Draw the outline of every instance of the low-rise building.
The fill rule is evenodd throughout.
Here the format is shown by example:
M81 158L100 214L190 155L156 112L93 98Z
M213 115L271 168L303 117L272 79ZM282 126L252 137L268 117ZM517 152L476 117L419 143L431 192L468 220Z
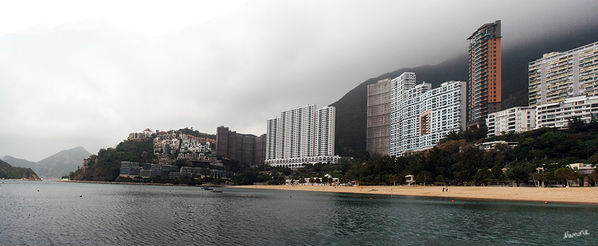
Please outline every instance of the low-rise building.
M578 174L583 175L588 175L592 174L595 170L595 165L591 164L579 163L571 163L573 164L569 164L566 166L577 172Z
M576 118L587 123L593 120L598 120L598 96L579 96L577 97L568 98L561 102L538 105L536 108L536 128L546 127L551 128L559 128L563 129L568 127L569 120Z
M178 172L169 172L168 179L178 179L180 177L180 173Z
M140 177L145 179L153 177L152 176L152 170L149 170L144 169L140 170L140 175L139 175Z
M140 141L145 140L152 137L153 132L149 129L145 129L145 130L141 132L137 132L129 133L128 138L126 139L130 140L135 141Z
M129 169L129 176L131 177L135 177L139 176L141 168L138 166L131 166Z
M177 157L177 160L190 160L188 161L195 160L207 160L208 158L206 154L204 153L179 153Z
M207 141L206 142L206 138L191 136L193 135L181 134L181 141L179 153L210 153L211 151L211 143Z
M141 163L141 168L145 170L149 170L151 169L151 165L153 164L149 163L143 163L142 165Z
M579 176L579 181L582 181L578 184L581 186L589 186L592 173L595 172L595 169L598 165L581 163L571 163L573 164L569 164L566 166L574 170Z
M171 165L162 165L161 170L161 175L159 175L163 178L168 178L170 177L170 173L173 172L179 173L179 169L177 166Z
M486 151L495 150L500 146L504 146L508 148L513 148L517 147L518 143L519 142L515 142L497 141L492 141L488 142L485 142L480 145L479 144L479 148Z
M535 113L536 107L514 107L508 109L488 114L486 120L486 124L488 128L488 137L498 136L504 133L517 132L515 133L523 132L535 129L536 119Z
M184 178L192 178L193 176L192 167L188 166L182 166L180 170L180 176Z
M120 177L132 177L139 176L139 173L140 167L138 162L122 161L121 162L121 166L119 174Z
M272 166L279 166L283 167L296 168L301 167L305 164L329 163L336 163L340 160L340 156L313 156L309 157L303 157L289 158L273 159L269 160L268 164Z
M180 147L181 142L177 137L177 133L174 131L170 131L166 132L160 131L153 140L154 146L154 154L175 154L178 150Z

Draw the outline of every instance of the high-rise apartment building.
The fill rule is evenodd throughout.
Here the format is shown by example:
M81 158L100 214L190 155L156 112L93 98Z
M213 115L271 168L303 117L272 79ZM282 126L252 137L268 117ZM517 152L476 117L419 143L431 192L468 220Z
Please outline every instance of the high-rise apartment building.
M486 121L486 124L488 128L488 137L497 136L501 135L502 133L517 132L523 132L535 129L536 114L535 113L536 107L514 107L508 109L488 114Z
M584 96L593 96L598 95L598 42L594 42L565 52L555 52L544 54L542 58L534 60L529 63L529 106L535 106L545 104L556 103L564 101L569 97Z
M265 134L258 137L254 135L237 133L234 131L230 131L228 127L221 126L217 128L216 141L216 155L222 157L227 158L231 160L238 161L241 165L256 166L264 164L265 158L265 152L266 136Z
M315 105L308 105L287 111L281 112L280 117L273 119L267 120L266 149L266 164L273 166L296 167L300 167L307 163L336 163L340 157L334 155L335 119L335 107L327 107L317 110Z
M325 107L317 111L316 120L315 145L314 154L318 156L334 156L335 140L335 122L336 114L335 107Z
M396 156L399 151L400 146L399 145L398 139L400 139L401 129L401 103L403 100L403 92L410 89L414 88L416 83L416 74L413 72L404 72L399 76L391 80L391 97L390 140L390 148L389 152L391 156Z
M370 154L389 155L390 153L390 132L391 94L391 83L390 79L385 79L377 82L377 83L368 85L367 90L367 116L366 149Z
M391 81L391 119L390 156L401 156L410 152L424 150L432 147L452 131L458 131L465 128L466 124L466 91L467 83L463 81L451 81L442 83L439 88L432 89L431 84L425 83L415 85L415 73L405 73ZM402 91L397 88L402 88Z
M469 56L468 65L469 79L467 87L467 101L468 106L467 125L470 127L479 125L484 122L488 114L501 110L501 33L501 21L498 20L492 23L488 23L483 25L479 28L468 38L469 42Z

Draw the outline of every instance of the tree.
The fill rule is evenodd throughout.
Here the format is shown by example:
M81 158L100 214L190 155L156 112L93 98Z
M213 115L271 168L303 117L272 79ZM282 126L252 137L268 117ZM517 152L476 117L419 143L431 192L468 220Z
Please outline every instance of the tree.
M216 135L210 134L202 133L198 131L193 129L192 127L190 128L186 128L188 127L181 129L177 130L183 134L191 135L197 137L202 137L211 139L215 140L216 139Z
M479 185L486 182L486 181L492 177L492 173L487 169L482 168L484 169L479 169L474 176L473 179L477 186L478 185Z
M522 166L517 166L510 168L507 172L507 177L512 180L515 181L517 186L519 186L521 182L527 182L529 179L529 175Z
M236 174L233 179L233 181L235 184L242 185L252 185L257 179L258 173L253 170L249 169L241 172L236 173Z
M485 123L474 129L472 133L473 140L472 138L470 141L483 139L487 137L488 129Z
M461 129L459 132L453 131L450 132L445 136L446 137L439 142L442 143L452 140L458 140L462 139L461 135L462 133Z
M307 182L306 181L305 178L301 177L299 180L299 183L303 184Z
M569 185L568 180L573 179L576 177L575 172L573 169L566 167L556 169L554 174L555 178L560 181L564 181L564 182L568 187Z
M285 183L286 181L283 176L274 176L266 182L268 183L266 184L271 185L280 185Z
M420 171L416 177L416 180L424 184L425 187L426 183L430 183L433 179L432 173L428 171Z
M493 178L500 182L504 180L505 177L503 172L502 169L502 165L498 164L497 164L492 167L492 172L491 170L492 176Z
M389 176L390 180L392 180L393 184L393 186L396 186L396 182L400 180L400 177L398 173L395 173Z
M538 181L538 186L542 186L547 179L547 173L545 172L541 172L537 173L534 173L532 176L535 181Z
M570 132L575 133L581 132L585 130L587 128L587 124L583 121L582 121L580 117L572 117L568 119L568 128Z

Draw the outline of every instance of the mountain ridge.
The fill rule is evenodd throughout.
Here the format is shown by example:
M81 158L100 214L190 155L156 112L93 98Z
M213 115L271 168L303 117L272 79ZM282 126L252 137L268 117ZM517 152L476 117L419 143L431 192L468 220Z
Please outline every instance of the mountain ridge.
M81 146L78 146L73 148L60 151L37 162L33 162L8 155L6 155L0 159L16 167L30 168L41 177L50 178L58 178L68 174L68 173L77 169L77 166L80 166L83 160L91 155L86 149Z
M8 163L1 160L0 161L0 178L5 179L21 179L36 180L40 180L39 176L30 168L14 167L12 166Z

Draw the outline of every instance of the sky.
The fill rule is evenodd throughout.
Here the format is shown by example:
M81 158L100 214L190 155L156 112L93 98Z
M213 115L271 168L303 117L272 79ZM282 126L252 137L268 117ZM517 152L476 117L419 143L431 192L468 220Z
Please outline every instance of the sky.
M24 0L0 2L0 156L7 155L37 161L65 149L82 146L94 154L101 148L113 147L133 132L139 132L147 128L164 130L191 127L202 132L215 133L217 126L224 125L240 133L265 134L266 120L277 116L282 111L308 104L329 105L366 79L401 68L437 63L466 53L467 37L481 25L502 19L503 50L529 40L550 37L551 33L598 22L598 1L429 1L425 0L387 1L240 1L81 1L77 0L37 1Z

